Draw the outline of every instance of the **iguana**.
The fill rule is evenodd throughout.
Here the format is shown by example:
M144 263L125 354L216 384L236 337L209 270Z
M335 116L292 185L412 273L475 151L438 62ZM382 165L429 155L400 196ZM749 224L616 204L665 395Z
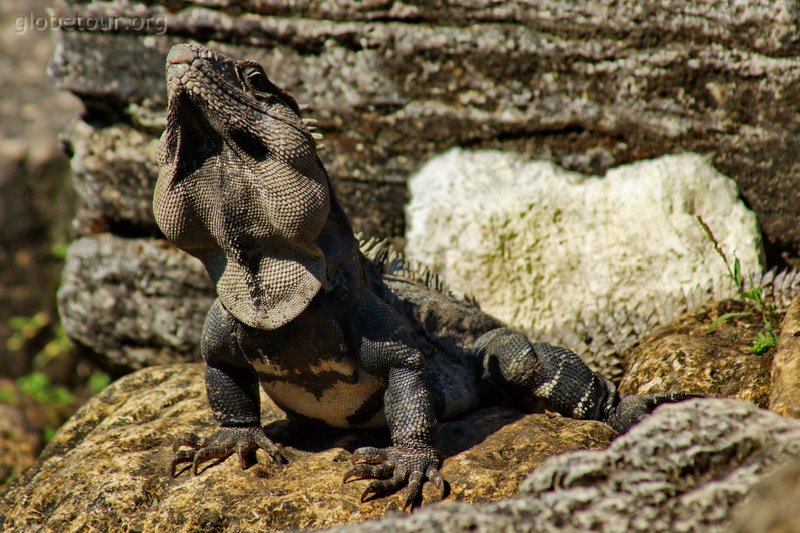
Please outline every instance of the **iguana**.
M190 433L177 436L173 445L172 476L178 464L190 463L195 474L202 463L237 453L243 466L246 455L261 447L276 461L286 460L279 447L268 438L260 423L259 384L290 419L345 428L389 426L391 447L357 449L343 480L370 479L361 500L382 496L406 487L405 507L419 503L423 482L430 481L445 493L437 447L437 422L502 399L526 410L542 399L563 416L603 421L621 433L661 403L679 401L689 395L674 393L622 397L609 381L590 371L575 352L530 340L468 303L402 276L382 276L381 265L364 257L317 152L315 141L293 97L270 81L259 63L231 58L199 45L174 45L167 57L168 121L160 143L160 171L154 195L154 211L159 227L171 242L202 261L216 288L217 298L207 314L201 338L209 403L221 427L207 440Z

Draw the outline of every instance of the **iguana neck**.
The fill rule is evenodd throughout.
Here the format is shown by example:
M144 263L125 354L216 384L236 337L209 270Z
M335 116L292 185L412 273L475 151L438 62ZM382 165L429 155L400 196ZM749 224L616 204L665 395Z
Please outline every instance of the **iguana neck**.
M325 257L328 282L332 280L337 270L350 259L358 255L358 243L349 220L338 200L329 179L328 181L330 208L326 222L315 243L322 251Z

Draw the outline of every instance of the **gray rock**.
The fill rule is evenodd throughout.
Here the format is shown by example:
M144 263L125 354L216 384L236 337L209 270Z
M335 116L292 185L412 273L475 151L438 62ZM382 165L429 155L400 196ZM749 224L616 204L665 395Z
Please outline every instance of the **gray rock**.
M735 293L727 265L696 218L701 215L731 263L736 255L745 274L761 280L761 239L754 214L739 201L736 185L697 154L670 155L612 169L602 178L570 172L544 161L530 161L513 152L452 150L429 161L408 181L412 197L407 207L407 252L410 258L438 273L452 290L475 297L486 311L539 339L567 347L585 356L590 365L608 377L618 377L622 370L618 356L657 324L666 324L712 297L724 298ZM608 316L624 316L627 322L608 320ZM593 325L582 335L578 323Z
M800 134L792 127L797 107L798 48L791 5L772 0L730 8L691 6L679 1L594 3L574 8L560 2L451 2L431 7L425 3L293 2L291 7L278 2L189 2L167 8L151 3L74 1L59 2L55 14L116 21L117 27L108 31L62 31L50 70L58 86L80 95L87 112L68 135L74 152L72 167L79 198L78 236L106 232L127 237L157 237L148 202L156 176L155 145L164 123L164 58L174 42L196 39L236 57L248 57L262 62L271 78L313 109L328 148L321 154L357 231L402 240L407 179L424 161L455 146L516 151L530 158L548 160L570 170L599 175L616 166L669 153L693 151L708 155L715 168L734 179L765 233L769 257L796 257L800 251L800 202L795 201L800 185L800 165L785 147L797 144ZM575 322L575 336L585 340L605 325L590 317ZM608 314L603 318L624 339L627 317ZM85 323L103 323L104 316L82 315ZM68 326L68 334L81 338L87 335ZM159 350L163 345L145 345L142 350ZM119 296L136 286L119 287ZM116 329L121 336L142 337ZM129 292L130 302L141 297Z
M117 374L165 362L200 361L199 345L201 329L207 312L214 298L212 285L201 263L166 242L153 239L124 239L107 233L80 238L70 247L58 296L60 313L65 327L75 341L102 367Z
M544 504L560 502L552 516L581 529L598 522L620 531L684 531L725 527L732 516L731 512L765 476L785 464L800 457L800 424L742 402L730 400L697 400L666 407L636 427L635 431L616 440L607 450L595 454L581 453L553 458L521 485L521 492L539 499ZM588 496L598 502L587 513L580 509Z
M197 477L183 470L174 478L169 475L172 438L187 430L210 436L216 427L205 395L202 365L157 365L123 377L93 398L58 431L36 462L15 481L0 502L0 531L21 531L103 530L192 532L205 531L243 532L324 527L378 517L402 505L402 493L362 504L359 499L367 481L341 482L350 464L348 451L364 445L387 445L389 435L372 431L355 432L287 425L283 414L265 397L262 402L262 420L269 435L282 444L291 462L281 467L272 464L263 451L257 454L258 463L242 470L235 456L203 469ZM603 424L538 414L524 415L509 408L486 408L441 426L442 446L447 456L441 472L453 485L449 499L468 502L496 500L514 494L521 479L551 455L582 449L597 449L606 446L615 432ZM426 501L431 501L438 491L426 490Z
M795 533L800 530L800 516L797 511L797 503L800 499L800 462L794 462L782 468L776 473L770 476L753 491L748 502L741 506L737 513L732 527L730 531L734 533Z
M155 235L158 231L152 209L152 197L158 172L157 157L158 139L126 124L118 123L102 127L90 125L82 121L76 121L69 130L72 154L71 164L73 184L81 201L73 226L78 234L90 234L102 231L112 231L123 235L135 227L134 233Z
M693 151L709 154L715 167L736 180L746 201L757 213L769 243L797 256L800 246L796 192L800 187L800 166L787 146L797 145L798 132L790 128L797 105L798 45L792 4L776 1L723 7L674 1L645 3L629 0L612 4L590 3L577 8L556 1L499 4L483 0L439 5L336 2L245 3L224 0L206 8L183 3L178 10L148 4L64 2L64 15L78 10L89 16L115 16L122 21L151 20L149 28L102 32L64 31L53 65L56 81L82 97L94 115L108 121L128 120L156 136L164 103L163 57L171 43L195 37L231 54L261 60L269 74L302 102L312 104L330 150L323 157L338 185L348 192L342 196L359 229L371 234L398 234L401 230L405 180L424 160L453 146L514 150L585 173L601 174L613 166L670 153Z
M741 401L705 399L665 406L602 451L565 454L549 459L522 484L520 497L494 503L469 506L454 504L425 509L407 518L392 518L327 530L342 533L358 533L396 531L430 531L437 532L476 531L494 532L597 531L620 532L729 531L733 513L761 481L784 465L800 458L800 422L789 420Z

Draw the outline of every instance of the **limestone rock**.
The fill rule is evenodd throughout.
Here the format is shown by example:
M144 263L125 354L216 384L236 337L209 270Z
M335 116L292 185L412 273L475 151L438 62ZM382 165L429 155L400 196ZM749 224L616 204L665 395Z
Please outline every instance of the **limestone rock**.
M378 517L402 504L401 494L360 505L359 498L367 482L340 482L349 465L349 451L364 445L385 445L388 439L384 431L356 432L295 426L282 420L283 416L266 397L262 403L262 420L269 435L283 444L292 461L282 468L270 464L264 452L258 452L258 463L243 471L235 457L204 469L195 477L183 472L173 479L168 475L172 437L187 430L209 435L216 427L204 391L202 365L153 366L122 378L93 398L58 431L36 462L7 492L0 527L5 531L49 530L240 531L315 528ZM515 494L520 480L551 455L582 449L605 448L615 432L599 422L577 421L545 414L524 415L507 408L486 408L441 427L442 448L446 457L442 471L452 486L450 501L474 502L495 500ZM427 487L427 498L436 492Z
M735 252L745 271L761 278L761 243L755 216L738 200L736 184L715 170L706 159L694 154L667 156L610 170L604 178L568 172L548 162L527 161L519 154L454 149L428 163L410 179L411 200L407 208L407 251L410 257L438 272L454 291L474 295L486 311L532 335L589 355L593 366L608 376L619 376L619 360L604 358L606 345L620 353L657 323L666 324L688 307L705 302L712 295L723 296L732 292L729 271L696 218L700 215L713 232L731 262Z
M206 314L214 299L213 288L201 263L166 242L153 239L126 239L108 234L100 234L81 238L70 247L58 297L62 321L70 336L102 367L117 374L164 362L199 361L200 334Z
M751 353L752 344L763 323L753 309L738 301L728 300L723 302L713 302L693 312L688 313L672 323L655 329L626 358L628 367L618 389L624 394L645 394L668 391L685 391L710 396L731 398L749 401L763 408L769 407L770 387L770 374L773 352L757 356ZM726 313L751 313L733 318L712 327L713 321Z
M769 401L769 408L782 415L796 418L800 418L800 297L796 297L790 306L784 318L781 329L778 349L773 361L771 377L771 391Z
M157 139L127 124L92 126L82 121L78 121L70 127L72 180L80 200L79 209L73 226L79 234L90 234L102 231L112 231L124 235L136 227L135 233L154 235L158 232L152 210L153 191L158 173L157 156Z
M612 443L607 450L566 454L549 459L522 484L520 497L479 505L449 504L424 509L408 517L395 517L328 530L339 533L397 532L426 531L436 532L553 531L659 532L674 531L729 531L733 514L762 481L783 466L800 459L800 422L784 418L741 401L703 399L661 407L651 416Z
M231 54L263 61L269 76L304 103L312 104L329 150L322 155L359 230L382 236L401 233L406 178L425 160L454 146L515 150L584 173L601 174L614 166L669 153L692 151L709 154L715 167L736 180L746 201L757 211L769 243L795 257L800 253L799 207L796 201L800 166L787 146L796 146L800 133L790 126L797 108L798 45L793 4L775 0L727 5L627 0L613 3L593 2L578 7L557 1L496 3L488 1L427 3L295 2L186 2L161 6L151 2L57 1L56 13L117 20L116 31L63 31L51 71L59 85L82 96L92 120L107 124L130 123L155 138L165 99L163 68L165 52L175 41L197 39ZM128 148L118 145L117 165Z
M797 512L797 503L800 499L800 462L794 462L782 468L778 472L764 480L752 493L750 501L743 505L736 515L731 531L733 533L791 533L800 531L800 516Z
M573 454L554 458L531 476L521 487L521 492L541 499L543 504L561 502L553 514L578 527L600 522L619 530L636 531L670 531L724 527L731 517L730 511L769 473L790 461L800 458L800 424L756 408L750 403L728 400L697 400L661 408L658 413L642 422L630 435L621 437L603 452ZM593 509L585 514L579 508L588 497L599 502Z

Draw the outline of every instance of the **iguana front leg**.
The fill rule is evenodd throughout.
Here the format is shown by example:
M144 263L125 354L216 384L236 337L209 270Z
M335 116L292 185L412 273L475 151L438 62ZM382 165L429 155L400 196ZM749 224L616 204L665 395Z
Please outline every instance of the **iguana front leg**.
M286 462L285 458L278 447L267 437L260 423L260 405L258 377L239 347L234 332L236 321L224 308L217 299L209 311L205 321L201 341L201 351L206 363L206 387L209 403L221 426L211 438L203 439L192 433L185 433L176 437L173 443L174 455L171 464L171 472L174 477L177 465L190 462L193 473L197 474L200 465L212 459L224 459L236 452L243 469L247 455L259 448L263 449L277 462Z
M439 471L441 460L435 445L438 435L438 425L430 393L427 389L423 355L413 346L410 332L399 316L383 302L369 294L367 303L362 306L357 330L362 334L359 353L362 365L368 371L385 380L384 408L393 446L386 448L359 448L354 453L352 459L355 464L345 474L344 481L369 478L377 479L369 484L362 495L362 501L386 495L407 486L404 508L412 506L420 500L422 484L427 480L432 481L444 493L445 483Z

